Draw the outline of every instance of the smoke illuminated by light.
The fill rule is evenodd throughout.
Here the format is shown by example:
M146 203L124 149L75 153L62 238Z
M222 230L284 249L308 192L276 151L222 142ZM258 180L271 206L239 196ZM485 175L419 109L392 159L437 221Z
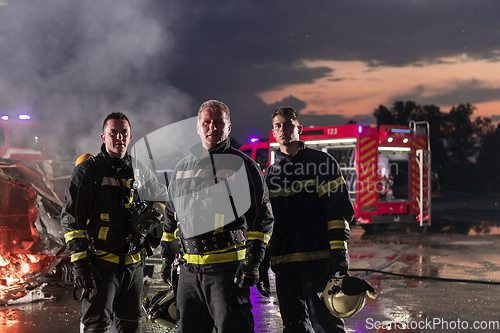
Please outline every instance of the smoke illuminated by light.
M133 127L134 140L177 119L183 119L198 107L187 92L180 91L164 78L152 79L149 73L162 72L168 64L177 41L170 27L176 20L184 5L168 4L170 18L153 14L150 1L130 1L78 2L59 0L51 0L46 2L9 1L12 5L0 7L0 31L9 31L0 37L0 47L3 56L0 62L0 112L10 112L10 119L17 119L20 113L28 114L33 118L19 118L25 122L35 120L43 125L46 132L47 154L59 160L73 160L84 151L98 151L100 145L101 123L107 114L117 111L125 112Z

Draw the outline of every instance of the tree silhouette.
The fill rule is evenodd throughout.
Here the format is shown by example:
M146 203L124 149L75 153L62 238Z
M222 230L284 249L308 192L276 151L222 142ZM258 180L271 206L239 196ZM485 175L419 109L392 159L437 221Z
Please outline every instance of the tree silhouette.
M393 106L392 110L393 116L394 114L395 123L399 125L406 125L412 120L417 120L416 117L418 113L419 106L415 102L411 101L404 102L400 101L396 101Z
M498 140L500 137L499 128L492 122L490 118L485 118L477 117L472 125L474 126L477 139L479 140L480 146L478 154L477 162L479 166L485 166L490 163L496 161L500 161Z
M381 104L374 112L373 114L375 117L377 121L377 128L381 125L387 124L388 125L393 125L394 123L394 117L391 111Z
M500 176L496 167L500 162L500 128L488 118L478 117L472 122L471 117L476 109L473 105L468 103L452 107L449 113L442 112L438 106L432 105L421 106L412 101L396 101L390 110L381 104L373 113L377 121L377 127L383 124L402 125L407 125L410 120L419 121L428 121L430 126L430 133L432 170L439 173L443 188L447 186L451 190L483 191L488 190L495 190L500 187Z
M486 118L486 124L480 124L483 126L479 126L483 131L481 150L477 160L477 165L483 178L477 181L483 184L485 189L497 190L500 180L500 174L498 171L498 166L500 163L500 126L495 127L495 126L491 124L491 119ZM476 123L481 120L476 119ZM480 181L482 180L486 180L486 182Z
M435 172L441 172L443 168L449 164L449 160L445 144L443 128L446 116L440 109L440 108L434 105L425 105L422 107L417 108L418 112L415 120L420 121L428 121L430 128L431 156L432 167Z
M447 136L449 144L449 154L452 162L457 162L462 163L467 162L469 157L472 155L473 149L475 130L470 118L476 108L467 103L452 108L446 118L444 133Z
M412 101L403 102L401 101L396 101L390 110L381 104L373 113L377 121L377 127L384 124L395 125L408 125L411 120L418 121L428 121L430 126L431 157L433 169L438 172L444 167L448 165L449 161L444 142L443 130L445 123L445 114L441 112L439 107L432 105L427 105L421 106Z

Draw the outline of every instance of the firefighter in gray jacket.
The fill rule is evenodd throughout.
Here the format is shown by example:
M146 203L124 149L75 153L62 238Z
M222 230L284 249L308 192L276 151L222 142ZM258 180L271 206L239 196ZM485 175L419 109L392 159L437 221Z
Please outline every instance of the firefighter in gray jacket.
M162 241L164 264L161 269L165 281L169 277L170 265L175 254L174 245L179 242L181 250L179 258L180 271L177 289L177 308L179 312L178 332L211 333L214 326L219 333L253 332L254 322L251 308L249 287L257 283L260 264L272 232L273 220L267 189L261 172L256 163L244 154L231 147L228 136L231 128L228 107L222 102L211 100L202 104L198 112L197 130L202 142L190 148L191 155L180 161L174 169L169 188L169 201L166 206L166 216Z
M348 224L354 215L354 211L345 182L336 161L327 153L306 147L298 138L302 130L296 111L288 107L281 107L273 113L273 134L279 145L274 164L268 168L266 175L275 221L275 228L271 242L271 267L275 273L277 293L283 324L284 332L313 332L317 333L344 332L343 320L332 316L318 296L318 292L322 292L330 278L334 276L347 274L349 259L347 249L347 242L350 233Z

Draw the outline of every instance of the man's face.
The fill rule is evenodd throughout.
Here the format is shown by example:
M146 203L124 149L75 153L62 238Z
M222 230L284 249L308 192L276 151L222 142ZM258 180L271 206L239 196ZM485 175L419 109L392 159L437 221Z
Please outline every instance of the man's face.
M302 126L298 124L297 120L291 120L291 116L284 117L280 115L276 115L273 119L273 136L277 141L281 145L286 146L292 142L299 141L299 136L302 132Z
M198 118L197 127L197 131L201 139L203 147L209 151L213 149L221 142L227 139L229 135L231 129L231 125L225 116L224 112L220 110L208 107L202 110Z
M125 157L128 146L132 137L130 130L130 126L127 120L123 120L111 119L108 120L104 129L104 133L100 135L106 147L107 152L114 157L121 158Z

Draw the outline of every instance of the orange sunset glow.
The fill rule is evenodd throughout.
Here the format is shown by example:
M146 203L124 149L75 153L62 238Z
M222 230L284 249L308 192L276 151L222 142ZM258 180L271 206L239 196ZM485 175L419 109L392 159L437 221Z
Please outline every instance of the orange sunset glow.
M500 89L500 63L487 60L476 60L464 55L458 57L437 59L432 62L423 62L403 67L395 67L381 66L371 67L366 63L358 61L304 61L301 65L309 68L324 67L332 69L331 73L310 83L286 85L258 94L267 103L274 103L288 96L292 95L308 104L301 114L340 114L346 117L363 114L371 114L380 104L390 108L395 100L412 100L419 104L433 104L439 106L441 110L447 112L451 107L464 103L470 103L478 107L473 116L489 117L500 114L500 96L491 98L486 101L469 99L477 96L470 94L470 90L487 90ZM447 96L446 102L439 96Z

